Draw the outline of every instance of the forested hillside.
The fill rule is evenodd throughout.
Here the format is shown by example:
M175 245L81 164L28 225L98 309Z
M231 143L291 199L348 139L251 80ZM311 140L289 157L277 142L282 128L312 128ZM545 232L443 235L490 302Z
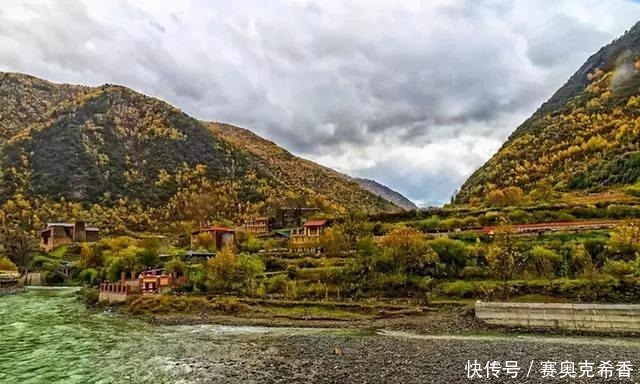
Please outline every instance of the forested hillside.
M108 85L93 87L55 84L22 74L0 72L0 217L4 223L29 223L34 229L51 220L83 219L94 224L120 231L165 229L171 226L217 221L233 221L283 205L306 204L317 206L327 213L344 211L349 208L370 211L397 209L393 204L370 193L336 172L296 157L276 146L270 150L282 152L292 163L280 163L280 157L259 157L246 140L240 145L231 138L165 103L120 86ZM254 135L251 140L263 140Z
M637 183L640 172L640 23L628 32L594 54L560 89L514 132L495 155L466 181L455 199L458 204L513 205L525 200L538 201L569 193L593 193L617 191ZM629 193L637 193L637 187L626 188Z
M357 200L351 201L350 205L357 204L359 200L363 200L368 205L380 206L381 203L387 205L386 200L404 209L417 209L413 203L399 193L372 180L352 178L329 168L321 166L308 160L297 157L281 147L270 141L266 140L246 129L222 123L208 123L209 128L220 137L256 156L263 165L278 179L289 185L294 185L304 189L321 190L323 195L332 199L341 199L347 196L353 196ZM359 185L364 191L355 192L354 183ZM371 194L379 197L373 198Z

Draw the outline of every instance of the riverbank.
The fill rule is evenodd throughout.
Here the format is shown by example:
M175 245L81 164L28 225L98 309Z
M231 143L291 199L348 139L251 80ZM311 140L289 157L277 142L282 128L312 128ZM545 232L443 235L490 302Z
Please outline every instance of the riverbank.
M87 310L76 298L75 289L34 289L26 294L2 298L0 308L0 357L0 382L4 384L33 383L103 382L140 384L199 383L302 383L342 384L346 382L361 383L453 383L468 382L465 366L470 359L484 365L488 361L517 361L521 371L517 379L506 378L504 372L488 381L521 383L590 382L584 379L544 378L540 372L542 361L561 362L581 362L628 361L638 368L640 361L636 360L640 339L600 337L526 336L509 333L498 334L492 331L463 332L476 326L458 322L470 320L469 313L463 307L443 306L421 313L405 314L394 317L353 320L362 322L364 329L344 327L329 329L315 328L312 319L296 328L277 327L275 318L270 319L269 327L209 325L168 325L170 316L154 325L149 324L149 315L134 315L148 320L144 322L103 310ZM227 318L253 320L246 311ZM365 326L385 323L385 330L373 331ZM591 382L604 382L597 375ZM533 371L525 378L531 363ZM640 378L633 370L632 379Z
M10 286L8 287L0 287L0 296L5 296L19 294L28 292L28 289L25 287L14 286Z
M160 325L188 325L211 324L237 326L281 327L316 328L366 329L370 330L381 329L415 332L421 334L457 334L490 331L489 327L475 319L472 309L464 308L444 308L419 314L396 316L351 316L347 318L340 318L316 316L293 316L285 314L268 314L257 312L232 315L199 313L200 314L191 314L143 315L138 317L149 323Z
M423 334L450 334L480 332L490 330L487 326L475 318L473 307L466 303L427 306L416 302L364 302L289 301L226 297L152 295L132 297L123 304L107 306L112 310L125 316L140 319L155 325L191 325L210 324L238 326L365 329L382 329L411 331ZM89 293L89 297L95 297Z
M405 331L423 335L455 335L466 334L568 336L602 336L611 334L609 329L595 330L572 330L560 328L527 328L499 325L490 325L476 318L474 304L469 302L437 302L427 306L414 302L377 302L365 301L361 302L289 301L226 297L186 296L159 295L136 297L120 305L111 306L107 308L130 318L139 319L151 324L163 326L190 325L213 325L337 329ZM615 334L620 337L636 337L640 336L637 332L630 331L626 332L619 331Z

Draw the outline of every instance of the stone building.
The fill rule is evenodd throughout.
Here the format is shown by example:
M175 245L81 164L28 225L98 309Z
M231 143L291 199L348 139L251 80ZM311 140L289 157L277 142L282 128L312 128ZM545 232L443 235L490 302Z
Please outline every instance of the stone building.
M97 242L99 239L99 229L92 227L86 227L84 221L77 221L73 223L48 223L46 228L41 231L41 246L47 253L60 246L76 242Z

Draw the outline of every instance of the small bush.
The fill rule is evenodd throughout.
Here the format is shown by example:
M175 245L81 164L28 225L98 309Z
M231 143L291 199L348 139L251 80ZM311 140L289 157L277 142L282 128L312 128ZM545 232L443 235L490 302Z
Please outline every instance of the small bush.
M5 257L0 257L0 271L4 271L15 272L18 270L16 266L12 261Z
M488 269L481 267L474 267L468 266L463 269L460 274L460 277L464 279L474 279L485 278L489 276L490 272Z
M458 297L463 298L470 297L474 291L473 286L470 282L458 280L453 282L446 283L441 286L441 290L443 291L445 295L452 297Z
M79 299L83 301L86 305L90 307L94 306L98 304L99 296L99 290L94 288L81 288L77 294Z
M621 278L634 273L634 266L632 262L628 262L620 260L607 260L604 264L602 272L612 277Z
M92 268L88 268L83 270L82 270L78 276L79 280L82 282L91 286L95 286L99 285L100 281L100 277L98 272L96 269Z

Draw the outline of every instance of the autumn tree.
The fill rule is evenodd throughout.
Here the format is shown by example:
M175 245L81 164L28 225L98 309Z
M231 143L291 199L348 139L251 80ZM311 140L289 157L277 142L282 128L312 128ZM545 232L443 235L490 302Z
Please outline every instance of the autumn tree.
M264 265L261 260L255 257L244 255L236 255L234 248L230 245L226 245L212 258L207 261L205 269L206 281L206 285L211 292L228 294L232 293L249 294L253 293L256 287L256 279L258 275L264 271Z
M617 226L612 233L609 245L611 252L619 258L627 261L635 259L640 251L640 221L629 221Z
M512 279L516 274L516 269L518 261L521 257L520 251L516 246L516 237L514 229L507 225L502 225L494 231L494 236L493 241L489 248L487 255L489 266L494 276L503 282L503 296L509 297L508 281Z
M5 227L0 230L0 255L5 256L13 262L21 267L25 267L33 255L39 250L37 240L27 232L19 228Z
M391 232L383 239L382 244L386 255L395 261L407 274L424 273L427 267L438 260L438 256L429 245L421 232L416 229L405 227L395 229Z
M12 261L5 257L0 257L0 271L7 272L17 272L17 268L15 264Z
M197 235L197 241L198 247L203 249L210 250L214 250L215 248L215 240L213 236L210 232L203 232Z

